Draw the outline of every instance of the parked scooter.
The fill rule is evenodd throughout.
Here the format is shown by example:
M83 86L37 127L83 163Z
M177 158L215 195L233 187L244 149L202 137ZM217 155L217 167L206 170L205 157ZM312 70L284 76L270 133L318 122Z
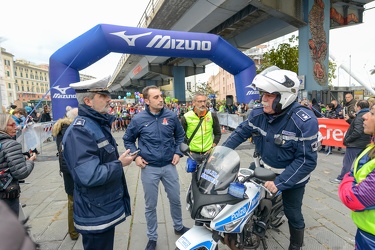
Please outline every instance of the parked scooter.
M192 180L186 197L187 208L195 222L194 226L176 241L176 249L182 250L195 249L206 249L211 250L218 249L219 240L233 250L244 249L257 249L262 244L264 249L268 249L265 236L268 229L277 229L283 222L283 210L281 193L272 194L263 186L264 182L274 180L276 176L274 172L264 167L258 154L254 153L255 167L249 168L240 168L240 156L233 150L223 146L217 146L208 154L206 159L199 165L195 164L189 151L188 145L182 143L180 150L189 157L187 171L192 173Z

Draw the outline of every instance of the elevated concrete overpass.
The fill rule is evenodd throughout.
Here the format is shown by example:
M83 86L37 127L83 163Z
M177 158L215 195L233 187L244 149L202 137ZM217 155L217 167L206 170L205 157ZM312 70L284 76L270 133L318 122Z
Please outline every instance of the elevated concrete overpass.
M284 35L307 26L308 20L307 5L313 0L288 0L282 1L274 0L167 0L151 0L137 27L170 30L210 33L220 35L235 47L242 51ZM176 58L156 56L146 56L130 54L124 54L120 60L110 82L110 90L114 96L120 95L124 97L126 92L140 91L143 87L153 84L160 86L168 84L173 77L173 68L177 66L185 68L185 77L205 72L205 65L210 64L210 60L199 58ZM342 20L338 18L329 25L333 28L350 23L348 18L353 11L357 17L354 23L361 23L365 4L372 1L366 0L345 1L332 1L335 8L340 10ZM316 2L330 2L326 0L315 0ZM174 84L182 84L175 81Z

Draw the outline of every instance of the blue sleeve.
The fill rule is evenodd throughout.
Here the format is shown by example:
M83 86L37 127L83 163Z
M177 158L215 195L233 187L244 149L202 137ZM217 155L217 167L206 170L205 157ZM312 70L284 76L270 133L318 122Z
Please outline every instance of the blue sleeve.
M246 120L240 124L231 134L228 138L222 145L223 146L230 147L228 148L234 149L249 138L251 137L251 134L253 130L249 125L249 120ZM247 119L250 119L250 115L249 118Z
M124 146L126 149L130 149L130 152L133 152L137 150L137 148L135 142L136 142L139 135L139 126L137 126L137 119L135 118L133 118L129 124L123 137ZM142 152L141 151L138 155L142 156Z
M296 150L294 153L294 159L285 169L275 180L275 184L279 190L286 190L291 188L297 184L305 183L309 180L310 174L316 167L317 163L317 153L318 145L317 138L319 129L318 126L318 122L315 117L311 116L312 118L305 122L301 122L298 117L294 120L292 116L293 123L297 126L297 128L300 132L299 138L296 146Z
M113 181L118 180L119 176L124 174L121 162L117 159L112 161L101 164L101 160L99 154L99 148L94 136L89 133L84 127L73 127L64 136L64 146L63 155L66 162L75 182L76 182L82 186L91 187L103 185ZM117 149L111 145L108 145L114 154Z
M185 132L177 116L176 115L174 121L176 125L175 128L174 134L175 138L175 154L177 154L181 156L182 157L183 155L180 150L180 144L184 141L185 133Z

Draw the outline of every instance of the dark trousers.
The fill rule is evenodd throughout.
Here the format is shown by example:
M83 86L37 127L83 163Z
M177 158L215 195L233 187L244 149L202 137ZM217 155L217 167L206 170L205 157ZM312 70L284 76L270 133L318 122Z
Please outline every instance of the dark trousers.
M9 207L16 215L18 219L19 216L19 198L16 198L12 199L2 199Z
M340 175L338 175L337 179L342 180L345 174L349 172L351 169L353 163L357 156L363 149L359 148L351 147L347 147L345 153L343 160L343 167L342 167Z
M83 246L85 250L113 250L114 244L114 238L115 228L113 228L102 233L94 234L82 234L82 238Z
M297 229L303 229L305 226L304 219L302 213L302 202L304 194L305 189L305 185L301 187L282 191L282 194L284 210L285 216L287 217L289 225Z

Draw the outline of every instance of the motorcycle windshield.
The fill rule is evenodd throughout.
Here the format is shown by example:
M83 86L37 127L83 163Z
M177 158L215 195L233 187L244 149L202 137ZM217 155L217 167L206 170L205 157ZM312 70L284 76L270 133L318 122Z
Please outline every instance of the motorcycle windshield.
M237 152L227 147L221 146L216 146L211 152L202 165L200 169L200 177L198 183L199 188L202 193L207 194L226 194L230 183L234 181L237 176L240 166L240 158Z

